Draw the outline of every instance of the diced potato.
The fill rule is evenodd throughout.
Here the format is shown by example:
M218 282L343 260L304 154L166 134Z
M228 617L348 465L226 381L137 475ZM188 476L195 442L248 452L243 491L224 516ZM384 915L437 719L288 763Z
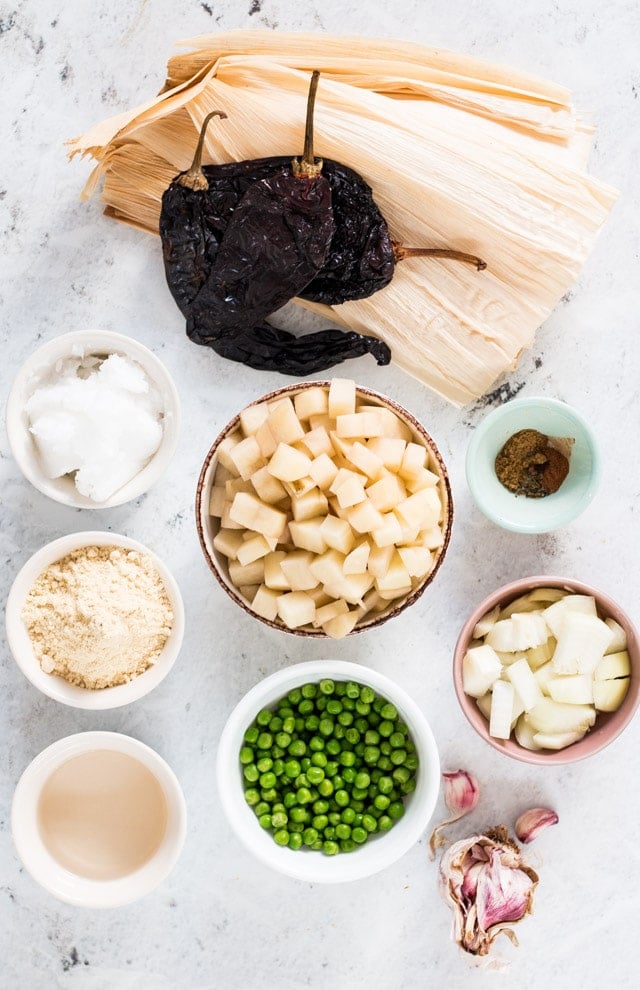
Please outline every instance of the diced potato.
M593 681L593 697L595 706L597 710L605 712L612 712L617 710L622 703L626 695L630 682L630 678L626 677L617 679L607 680Z
M531 593L527 593L518 597L502 608L502 619L510 618L514 613L543 612L543 605L537 600L532 599Z
M347 604L343 599L337 599L321 607L316 607L316 611L313 624L316 628L324 624L339 615L346 614L350 611Z
M279 537L288 520L285 513L266 504L250 494L239 492L235 497L230 512L231 519L245 528L253 530L266 536L274 536Z
M269 414L269 409L266 402L262 402L249 406L240 413L240 423L241 429L245 437L255 434L257 431L267 419Z
M294 406L296 414L299 420L307 420L313 415L323 415L328 413L328 394L325 388L321 386L317 386L305 389L296 395L294 399Z
M366 445L357 440L352 446L348 456L350 463L369 478L373 480L380 478L385 473L385 468L381 459Z
M524 715L521 715L517 721L514 730L515 737L518 744L524 748L535 751L541 748L534 740L535 733L528 724Z
M387 546L383 547L371 546L367 569L370 574L375 578L383 577L389 568L393 556L394 550L394 546Z
M327 547L320 529L324 516L319 516L311 519L307 519L302 522L290 521L288 525L291 538L296 547L318 554L323 554Z
M214 475L214 483L215 485L224 487L226 481L238 476L237 473L233 473L220 463L217 462Z
M311 464L311 460L307 455L286 443L280 442L268 463L267 468L270 474L282 481L294 481L308 476Z
M314 487L308 491L301 495L292 499L292 509L293 517L296 522L301 522L327 513L328 503L326 496L318 488Z
M303 591L293 591L279 596L277 602L278 615L288 628L293 629L312 623L315 615L315 602Z
M403 587L386 590L378 589L378 592L381 598L395 603L396 605L413 591L413 584L409 584Z
M533 739L538 749L560 750L582 739L586 732L586 728L574 731L554 734L537 732L533 734Z
M490 718L491 702L492 695L490 691L487 692L476 699L476 704L479 709L488 722Z
M213 486L210 493L209 508L209 515L216 517L221 517L226 499L226 495L225 488L221 486Z
M476 624L473 631L473 639L484 637L493 627L498 620L501 612L500 605L498 604L489 612L484 615Z
M512 685L505 681L499 680L494 683L491 702L489 733L493 738L508 739L510 735L515 693Z
M552 661L557 674L593 673L615 633L601 620L594 614L566 609L554 625L557 642ZM567 601L567 597L561 601Z
M335 452L331 439L327 430L323 427L319 427L314 430L308 431L299 443L310 454L312 458L318 458L322 453L331 457Z
M251 537L250 539L244 541L238 548L236 556L239 561L242 565L247 565L255 560L265 556L272 551L272 548L265 538L265 537L259 534Z
M549 661L534 671L534 676L541 690L544 695L550 696L549 685L551 681L558 676L554 670L552 662Z
M270 406L270 410L267 422L276 443L290 444L303 438L305 432L296 414L293 403L289 397L274 401Z
M409 493L413 494L428 488L436 488L440 480L438 475L427 469L424 469L414 477L405 481L406 486Z
M339 437L345 439L356 439L380 437L385 435L385 426L384 419L378 410L374 412L366 412L338 415L336 419L336 432Z
M328 397L328 413L330 417L335 418L340 415L351 414L355 413L356 401L356 387L354 381L345 379L335 378L331 381Z
M247 528L252 528L251 526L247 527L241 522L237 522L231 518L231 511L233 503L229 500L227 500L224 505L222 515L220 519L221 528L230 529L243 530Z
M373 577L365 572L364 574L346 575L343 574L334 581L324 583L325 591L334 598L344 598L349 604L359 604L368 590L370 589L373 583Z
M312 415L309 419L309 427L311 431L319 428L325 429L327 432L332 431L335 427L335 420L328 415L324 414L320 415Z
M277 617L277 603L279 596L278 592L269 588L262 584L257 591L255 596L252 601L252 608L257 614L270 621L274 621Z
M314 480L309 476L290 482L288 481L283 481L282 483L285 490L292 500L301 497L316 487Z
M332 638L337 639L342 638L352 632L356 625L359 617L357 611L355 610L335 617L324 623L322 627L325 634Z
M238 549L243 545L243 530L221 528L215 536L213 542L214 548L220 553L233 560L237 558Z
M349 472L351 476L342 483L337 490L336 495L340 507L344 509L357 505L365 501L366 496L363 484L359 477L353 473Z
M352 507L346 508L341 507L337 497L334 496L329 498L329 503L331 514L335 515L338 518L348 520L348 515Z
M261 585L242 585L238 587L239 594L247 600L247 601L252 602L258 590Z
M254 493L254 488L251 481L240 478L233 478L226 481L224 486L226 498L231 503L238 492L246 492L252 494Z
M264 559L264 583L267 587L276 591L282 591L291 589L289 582L281 567L282 562L286 556L286 551L277 550L270 553Z
M340 488L348 481L355 479L363 489L367 481L366 476L362 475L347 468L340 468L337 472L336 476L329 489L332 494L336 495Z
M575 612L579 612L596 617L597 613L595 599L590 596L566 594L564 597L548 607L544 611L544 617L547 624L553 635L557 638L559 628L566 611Z
M343 567L344 563L344 555L335 549L331 548L324 553L316 557L314 561L310 564L310 570L319 581L324 585L330 585L339 583L344 577ZM342 597L338 595L334 597Z
M317 585L316 587L307 591L307 593L313 600L316 606L316 609L320 608L327 604L329 604L333 601L332 597L326 594L323 586Z
M416 527L406 525L399 521L400 522L401 536L398 542L398 546L414 547L421 545L418 543L420 530Z
M486 644L468 649L463 658L462 667L463 688L466 694L476 698L483 696L489 691L500 676L502 668L500 661L492 647Z
M268 419L257 430L254 435L262 455L266 460L272 456L276 449L277 443L270 428Z
M550 636L545 643L533 648L526 650L526 655L527 661L532 670L536 670L551 659L555 650L556 645L556 641L554 637Z
M242 565L236 560L230 560L228 564L230 579L235 586L256 584L259 585L264 581L264 563L263 559L258 559L246 565Z
M383 515L375 509L368 499L357 505L352 507L347 510L347 519L354 530L358 533L370 533L379 528L383 525Z
M630 660L628 651L626 649L619 652L605 655L600 661L594 671L593 676L596 681L607 680L625 677L630 675Z
M419 537L420 543L429 549L434 550L438 549L444 545L444 533L440 526L436 525L422 531Z
M336 463L340 463L340 457L343 459L345 468L351 463L349 459L351 454L353 444L350 442L341 438L333 429L329 433L330 439L336 455Z
M506 667L507 667L521 659L526 659L526 652L518 652L510 653L496 650L496 653L500 660L503 667L503 679L506 679Z
M433 558L431 553L427 548L410 546L406 547L398 547L398 552L408 572L411 577L422 578L429 574L433 568Z
M511 665L507 668L506 673L507 678L513 686L517 698L522 706L522 710L527 711L531 710L542 697L542 692L528 664L526 659L522 658Z
M367 446L368 450L374 453L382 462L386 468L396 474L399 472L406 447L406 440L386 436L385 437L373 438L368 441Z
M402 538L402 531L398 519L393 512L383 514L381 526L373 531L372 536L376 546L383 547L393 545L400 542Z
M564 589L558 588L539 587L532 590L529 594L531 599L538 602L553 603L564 597L567 593Z
M427 453L425 447L413 442L409 442L406 446L399 472L401 477L408 480L415 479L425 467Z
M252 479L252 484L257 494L262 501L268 504L274 504L281 501L285 498L287 493L281 482L270 474L265 466L256 471Z
M626 633L622 626L613 619L611 618L605 618L605 622L613 632L613 637L607 649L606 653L616 653L627 649L627 638Z
M353 547L355 540L352 528L347 521L327 514L321 525L320 532L322 537L327 545L345 555L349 554Z
M288 553L280 562L280 567L287 580L290 587L295 591L307 591L316 587L319 583L318 579L313 575L309 567L315 556L310 551L296 550Z
M518 652L546 643L549 633L543 617L534 613L516 613L512 618L497 621L486 636L486 642L495 649L506 652Z
M527 714L527 720L530 726L537 732L551 735L555 734L582 731L594 724L596 716L595 710L589 705L583 705L565 704L553 701L551 698L543 697L537 703Z
M593 704L594 698L594 684L593 677L589 674L583 675L558 675L548 681L549 696L555 701L568 704Z
M363 597L362 603L358 606L357 610L360 620L371 613L378 613L387 608L387 601L382 599L375 588L371 588Z
M436 490L432 488L428 488L409 496L404 501L400 502L394 510L402 522L412 526L416 526L420 529L429 529L437 524L442 507L439 496Z
M343 569L346 575L361 573L366 572L370 551L370 546L367 540L362 542L346 556Z
M404 589L411 586L410 576L398 552L394 551L387 572L376 579L376 587L379 593L400 589Z
M219 463L229 471L232 476L237 477L239 473L233 461L230 456L232 450L239 442L241 438L238 434L232 434L224 438L217 447L216 454Z
M338 473L338 469L329 455L324 453L316 457L312 461L309 470L309 475L320 489L324 491L330 488Z
M372 505L381 512L387 512L393 509L401 502L405 500L407 496L407 492L404 484L398 476L391 474L387 475L369 486L367 489L366 494Z

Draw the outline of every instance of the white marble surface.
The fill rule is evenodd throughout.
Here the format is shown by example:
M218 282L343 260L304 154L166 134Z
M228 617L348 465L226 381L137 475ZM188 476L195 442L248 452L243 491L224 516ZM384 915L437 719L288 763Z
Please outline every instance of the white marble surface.
M177 456L164 480L146 498L102 514L59 507L28 486L0 440L2 595L23 561L46 541L73 530L109 527L143 541L169 561L183 589L189 622L183 650L172 674L150 697L117 712L97 714L67 709L40 695L23 679L3 643L0 690L3 751L0 814L0 985L8 990L277 990L408 990L491 986L505 978L469 971L448 940L450 917L439 899L424 840L382 875L343 887L308 886L269 872L241 849L220 812L213 773L217 739L231 706L260 677L294 661L331 655L366 663L392 676L413 694L432 723L445 767L473 769L482 783L482 802L464 830L512 820L525 806L542 803L557 808L561 824L545 833L531 852L541 874L535 916L520 927L520 950L507 948L511 986L563 989L635 986L640 829L637 765L640 725L637 719L612 747L584 764L549 770L514 764L482 743L463 720L453 693L449 662L458 627L474 602L506 580L545 570L597 583L638 617L640 539L637 459L640 283L638 266L639 10L635 0L540 0L527 6L501 0L458 2L293 0L148 0L130 4L93 0L0 0L0 78L3 96L0 196L0 274L3 395L20 363L40 342L64 331L94 325L135 335L160 355L176 378L184 406L185 427ZM591 165L594 174L620 188L623 195L578 283L539 333L535 348L495 394L459 413L397 370L377 369L366 359L345 368L360 381L401 399L431 429L450 467L457 511L452 547L433 588L411 612L371 634L323 647L260 628L237 610L212 581L197 545L192 509L196 474L211 441L233 412L283 379L226 364L188 342L163 280L158 242L103 218L97 200L81 205L76 198L89 166L65 161L63 142L97 120L130 106L159 89L174 40L208 31L242 26L376 34L414 39L513 64L568 85L599 127ZM116 912L90 913L56 903L23 872L12 848L8 820L12 790L34 754L62 735L94 727L128 732L157 748L179 774L191 819L184 855L169 881L142 902ZM515 393L555 395L580 407L597 429L605 458L604 485L587 513L561 533L529 539L497 530L474 509L463 476L464 451L472 431L487 409Z

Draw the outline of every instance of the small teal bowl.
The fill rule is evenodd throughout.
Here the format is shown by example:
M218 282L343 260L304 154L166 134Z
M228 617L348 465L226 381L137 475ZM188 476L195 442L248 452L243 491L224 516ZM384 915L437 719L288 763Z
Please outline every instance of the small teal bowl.
M468 448L466 459L466 477L473 497L479 509L495 524L512 531L532 534L548 532L568 524L586 509L596 492L600 477L600 457L591 428L577 411L561 401L543 397L514 399L489 414L476 429ZM557 492L541 498L517 497L502 485L495 472L495 458L507 440L515 433L524 429L535 429L549 436L570 437L575 441L571 453L569 474Z

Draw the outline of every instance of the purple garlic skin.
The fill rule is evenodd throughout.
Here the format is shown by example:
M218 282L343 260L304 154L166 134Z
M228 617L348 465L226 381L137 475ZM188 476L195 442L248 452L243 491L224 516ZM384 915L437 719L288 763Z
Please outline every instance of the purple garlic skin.
M512 927L532 911L533 895L539 878L535 872L523 862L520 852L504 826L499 826L484 835L475 835L454 844L442 855L439 868L441 892L454 913L452 936L463 950L473 955L484 956L488 954L496 937L503 932L517 946L517 939Z
M559 818L556 812L550 809L542 808L532 808L522 814L517 820L515 824L515 831L519 840L524 843L530 843L547 827L558 823Z
M460 817L471 812L477 805L479 798L479 786L476 777L465 770L457 770L456 772L443 772L445 802L451 814Z

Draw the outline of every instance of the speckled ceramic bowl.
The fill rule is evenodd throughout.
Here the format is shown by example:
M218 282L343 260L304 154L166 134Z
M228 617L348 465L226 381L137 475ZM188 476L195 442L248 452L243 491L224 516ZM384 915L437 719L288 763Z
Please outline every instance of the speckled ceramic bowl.
M560 765L579 761L593 755L608 746L628 725L640 705L640 638L631 620L615 601L599 590L575 580L554 576L534 576L515 581L498 589L482 601L472 612L462 628L454 650L453 675L456 694L464 715L479 735L495 749L512 758L525 763L541 765ZM530 750L520 746L513 736L508 740L500 740L489 735L489 724L476 705L475 699L464 693L462 682L462 661L472 638L473 630L477 622L497 605L505 606L518 597L537 587L563 588L571 593L594 596L599 614L603 618L612 618L623 627L626 633L631 667L631 678L627 694L617 711L609 713L598 713L594 727L580 740L561 750Z
M246 612L272 628L295 635L318 638L327 638L323 630L305 626L297 629L290 629L278 622L274 622L259 616L230 580L226 558L213 547L213 540L219 528L219 520L209 515L208 507L217 464L217 450L221 442L238 428L240 420L240 413L230 421L217 438L206 456L197 485L195 513L197 529L204 556L214 576L228 596ZM434 579L444 559L450 540L453 517L453 501L446 467L439 451L430 435L413 415L393 400L369 389L357 386L357 398L391 410L410 428L415 442L426 447L431 455L431 467L439 474L441 481L440 491L446 502L442 546L434 552L437 556L433 569L407 597L391 601L384 611L376 613L356 625L351 635L377 626L400 613L417 601ZM330 381L313 381L284 387L258 398L252 405L285 397L293 397L304 390L320 386L329 389Z
M544 397L514 399L490 413L474 431L466 456L466 477L475 502L484 515L503 528L522 533L542 533L557 529L569 523L588 507L597 489L600 476L600 460L594 435L590 427L578 412L564 402ZM542 498L531 498L515 495L502 485L495 472L495 459L505 442L515 433L524 429L534 429L549 436L574 438L574 442L569 462L569 474L557 492Z
M14 381L7 401L6 418L7 434L12 453L23 474L35 488L57 502L73 507L98 509L111 508L132 500L149 490L165 472L176 450L180 426L180 404L177 390L169 373L157 356L135 339L118 333L96 329L70 332L53 338L35 351L22 366ZM73 356L107 355L119 354L139 364L162 397L163 405L162 423L163 435L158 449L139 472L105 501L97 502L79 493L71 474L51 479L44 474L37 449L29 429L29 422L25 410L25 403L60 360Z
M440 770L437 746L425 716L407 692L385 675L359 664L334 660L320 660L288 666L260 681L239 701L229 717L219 741L216 766L219 797L229 824L248 851L266 865L288 876L311 883L338 883L356 880L376 873L395 862L413 846L424 832L433 813L439 792ZM353 681L372 688L395 706L408 728L415 746L419 761L415 790L405 798L405 814L389 832L378 834L351 852L331 856L305 849L295 850L277 845L272 836L261 827L252 809L246 804L239 754L245 732L260 710L273 706L291 690L306 683L319 682L323 677L338 681Z

